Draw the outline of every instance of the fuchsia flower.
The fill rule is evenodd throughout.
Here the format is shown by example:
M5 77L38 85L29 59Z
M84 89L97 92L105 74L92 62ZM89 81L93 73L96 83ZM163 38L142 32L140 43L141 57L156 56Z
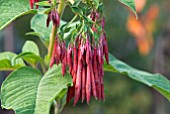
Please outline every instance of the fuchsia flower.
M30 4L30 8L33 9L34 8L34 4L37 2L39 2L39 0L29 0ZM38 5L36 5L36 9L38 9Z
M66 47L65 42L63 42L59 41L57 37L54 46L53 54L52 56L50 66L51 66L55 63L57 64L62 63L62 74L64 75L66 71L66 62L69 68L69 72L72 77L73 83L73 87L69 87L68 89L67 96L67 104L73 97L74 99L74 104L75 106L80 99L81 99L82 103L86 98L86 102L89 104L92 95L93 96L99 100L105 100L104 91L104 82L103 84L104 71L103 67L104 63L104 56L107 63L108 65L109 63L109 59L107 41L106 35L104 29L105 21L104 17L100 15L97 11L93 11L90 16L92 21L97 22L98 26L102 26L102 31L98 31L98 30L95 24L91 26L91 27L93 31L94 32L98 33L100 37L96 40L92 35L89 35L89 33L85 33L83 36L81 32L74 42L69 42L67 50ZM52 19L54 25L55 23L58 27L59 25L59 17L57 13L55 12L51 12L47 21L47 26Z

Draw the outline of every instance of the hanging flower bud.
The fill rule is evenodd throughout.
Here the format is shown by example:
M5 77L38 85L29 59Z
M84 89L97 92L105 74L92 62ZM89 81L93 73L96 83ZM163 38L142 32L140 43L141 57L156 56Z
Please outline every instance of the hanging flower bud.
M64 42L59 41L58 37L56 37L54 44L54 46L52 56L50 63L50 67L52 67L55 62L58 66L59 63L62 63L62 75L64 76L66 72L67 58L67 54L66 43Z
M86 90L86 66L84 65L82 69L82 103L84 101L86 93L85 94Z
M73 65L72 58L73 50L73 46L72 48L71 44L69 44L67 52L67 63L69 67L69 71L72 76Z
M108 47L107 40L105 32L104 33L104 38L103 45L105 57L107 64L109 64L109 56Z
M62 65L62 75L64 76L66 72L67 58L67 53L66 46L65 42L63 43L62 44L62 55L61 59Z
M86 83L86 100L88 104L89 104L91 96L91 76L90 69L91 71L90 66L91 65L87 65L87 70Z
M48 27L51 21L54 23L52 24L58 27L60 26L60 18L58 12L55 10L53 10L49 12L46 25Z

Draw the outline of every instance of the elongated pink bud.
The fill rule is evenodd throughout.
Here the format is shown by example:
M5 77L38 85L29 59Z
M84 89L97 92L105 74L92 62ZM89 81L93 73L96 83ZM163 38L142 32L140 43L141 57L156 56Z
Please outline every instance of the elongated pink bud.
M91 76L90 69L90 65L87 65L87 71L86 84L86 99L88 104L89 104L91 95Z
M84 101L86 93L85 94L86 90L86 66L83 66L82 73L82 103Z
M73 77L73 83L76 84L77 72L74 72Z
M108 47L107 40L105 32L104 33L104 44L103 45L105 57L107 64L109 64L109 56Z
M71 75L72 74L73 64L72 60L73 62L72 58L72 54L73 50L71 44L69 44L67 52L67 63L69 67L69 71Z
M100 47L98 47L97 50L97 57L99 65L102 65L102 59L101 61L102 57Z
M94 47L94 51L93 60L93 68L95 74L97 71L97 49L98 48Z
M96 88L97 98L100 98L98 97L99 95L99 90L98 92L99 85L99 81L100 81L98 76L98 72L97 61L97 49L98 48L94 47L94 51L93 60L93 69L94 73L95 81Z
M90 62L90 44L88 38L86 40L86 62L88 66Z
M74 73L78 72L77 71L77 51L76 44L74 44L74 61L73 65Z
M97 99L96 84L95 83L94 71L93 73L92 63L90 64L91 74L91 78L92 86L92 90L93 96Z
M82 60L83 59L85 58L83 58L84 56L83 57L85 50L84 39L82 39L81 42L79 49L80 49L80 54L78 56L80 57L78 58ZM83 61L84 61L85 60L83 60Z
M103 67L104 62L104 58L103 51L103 45L100 46L101 59L101 64Z
M82 78L82 62L80 59L78 62L77 76L76 81L75 90L74 103L74 107L76 105L80 97L81 91L81 87L82 89L81 85L82 81L81 82Z
M101 100L101 80L100 82L101 74L101 69L100 71L101 67L100 69L101 65L99 65L100 63L98 65L98 75L99 79L98 88L97 87L98 91L98 100Z
M63 55L65 55L62 61L62 75L64 76L66 72L66 66L67 60L66 49L64 52L65 54Z
M66 45L65 47L65 42L61 42L60 44L62 45L60 45L61 49L60 54L61 52L60 57L61 62L64 58L65 56Z
M56 64L58 65L60 62L61 49L59 42L58 41L57 46L56 59Z

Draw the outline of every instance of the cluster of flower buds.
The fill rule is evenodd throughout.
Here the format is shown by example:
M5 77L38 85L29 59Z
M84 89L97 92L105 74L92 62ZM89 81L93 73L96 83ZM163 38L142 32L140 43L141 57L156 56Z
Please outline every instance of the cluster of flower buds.
M66 72L67 59L67 55L66 42L62 40L61 41L58 37L58 35L57 35L55 40L54 43L53 51L50 63L50 67L52 67L55 62L57 65L61 63L62 63L62 75L64 76ZM58 12L54 9L50 11L48 15L47 21L46 25L47 23L47 28L52 20L54 26L59 27L60 25L60 18ZM50 0L49 1L50 3Z
M104 92L104 85L103 81L104 71L103 67L104 61L104 55L106 60L106 61L109 65L108 50L106 35L104 30L104 26L105 22L103 16L101 17L98 12L92 12L91 15L91 20L95 22L100 26L102 26L102 30L99 34L100 38L98 38L98 42L97 40L96 42L93 36L88 34L89 33L85 33L85 39L82 34L79 35L74 42L74 44L69 44L67 51L67 62L69 67L69 71L72 76L73 82L73 87L69 87L67 95L67 104L73 97L74 99L74 105L76 105L81 98L82 102L86 99L87 103L91 102L90 101L91 96L93 96L97 99L99 100L103 100L105 99ZM91 29L95 32L98 32L94 24Z
M51 68L55 62L58 65L60 62L62 65L62 75L64 76L66 72L66 67L68 64L69 70L69 72L72 77L73 82L73 86L68 88L67 97L67 104L73 97L74 99L74 105L76 105L81 98L82 102L86 99L87 103L89 103L92 95L93 96L99 100L103 100L105 99L104 92L104 82L103 84L104 71L103 67L104 61L104 55L106 60L107 64L109 64L108 51L107 41L105 31L104 32L105 19L103 15L101 15L96 11L92 11L91 15L90 17L94 24L94 25L91 26L93 33L97 33L99 37L99 38L95 39L93 35L87 31L81 32L76 36L78 36L74 41L69 43L67 49L65 41L61 40L57 37L54 43L54 47L51 60L50 62L50 66ZM59 27L60 23L60 19L57 11L53 10L49 13L47 21L47 26L48 28L49 24L51 20L55 26ZM103 29L99 31L97 27L99 27L99 26Z
M37 2L39 2L39 0L29 0L30 4L30 8L33 9L34 8L34 4ZM36 5L36 9L38 9L38 5Z
M57 27L61 26L60 25L60 18L58 12L54 9L55 10L51 10L48 15L47 22L47 28L52 20L53 24L54 25Z
M55 39L53 52L52 57L50 63L50 67L52 67L55 62L58 66L60 62L62 65L62 75L64 76L66 72L67 58L67 54L66 43L64 41L60 41L58 38L58 37Z

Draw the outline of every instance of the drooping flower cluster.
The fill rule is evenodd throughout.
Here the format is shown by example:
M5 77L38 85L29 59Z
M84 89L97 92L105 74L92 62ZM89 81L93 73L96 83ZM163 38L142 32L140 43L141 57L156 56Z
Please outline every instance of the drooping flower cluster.
M55 62L58 66L60 63L62 63L62 75L64 76L66 72L67 59L67 55L66 42L64 40L60 40L58 37L58 35L57 35L55 40L54 42L54 46L52 55L50 63L50 67L52 67ZM54 26L59 27L60 25L60 18L58 12L54 9L50 11L48 15L46 26L47 24L47 28L52 20Z
M67 52L67 62L69 67L69 71L72 76L74 87L69 87L68 91L67 100L68 103L73 97L74 99L74 105L76 105L80 98L82 102L86 99L87 103L91 102L90 101L91 96L93 96L97 99L99 100L103 100L105 99L104 92L104 85L103 80L104 72L103 68L104 60L104 54L105 56L106 61L109 65L108 50L106 35L104 29L104 17L100 17L99 13L95 12L92 12L91 17L92 21L93 21L99 24L98 25L102 26L102 30L99 34L99 38L96 42L93 36L88 34L89 33L85 33L85 35L80 34L76 39L73 44L69 44ZM93 32L98 32L94 24L92 27Z
M61 62L62 66L62 75L64 76L66 72L67 58L67 54L66 43L64 41L60 41L58 37L55 39L53 52L52 57L50 63L50 67L52 67L55 62L58 66Z
M39 2L39 0L29 0L30 4L30 8L33 9L34 8L34 4L37 2ZM38 5L36 5L36 9L38 9Z
M104 16L99 14L97 11L92 11L91 16L90 15L91 21L95 24L92 24L91 28L92 32L97 34L98 38L95 38L92 33L87 30L82 30L73 41L68 44L68 48L66 48L66 44L64 40L62 40L57 36L55 41L54 43L54 47L50 64L51 68L55 62L58 65L60 62L62 65L62 73L63 77L66 72L66 66L68 65L69 69L69 73L71 74L73 82L73 86L68 88L67 99L67 104L73 97L74 99L74 105L76 105L81 98L82 102L86 99L87 103L91 102L90 101L91 96L93 96L97 99L99 100L103 100L105 99L104 92L104 85L103 80L104 72L103 68L104 60L104 55L106 60L106 61L109 65L108 50L106 35L104 29L105 21ZM60 24L60 19L57 12L55 11L51 11L48 16L47 22L47 26L49 26L50 21L53 21L53 25L56 25L58 28ZM97 30L100 28L101 26L101 30Z

